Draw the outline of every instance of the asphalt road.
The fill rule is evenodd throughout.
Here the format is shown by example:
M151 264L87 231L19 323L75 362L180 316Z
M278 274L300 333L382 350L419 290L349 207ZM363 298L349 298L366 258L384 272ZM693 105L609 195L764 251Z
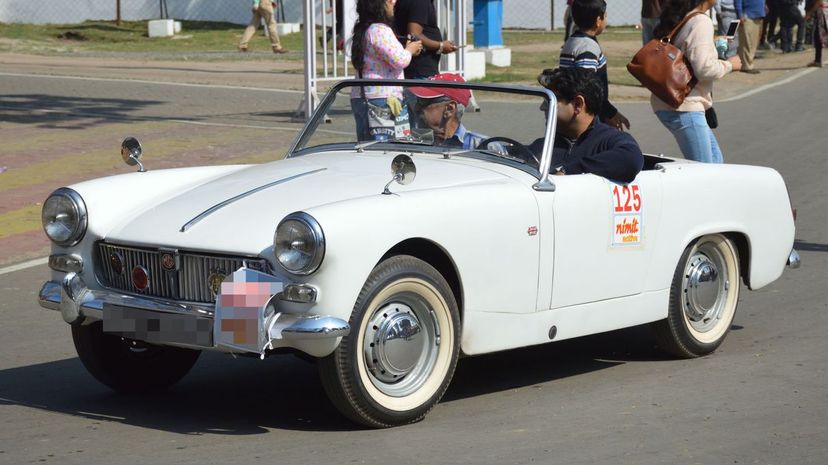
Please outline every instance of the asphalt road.
M708 357L686 361L669 360L656 350L645 327L462 360L445 399L421 423L383 431L363 430L343 420L325 398L313 365L289 355L260 361L205 353L191 373L168 394L152 397L125 397L113 394L90 378L75 356L69 331L58 313L41 309L36 303L37 290L48 275L45 265L0 275L0 463L251 463L514 464L537 463L582 464L808 464L828 463L828 387L824 354L828 352L828 234L825 174L828 170L824 116L825 72L812 72L793 82L743 99L717 104L721 126L717 132L727 162L773 166L785 176L798 216L796 239L804 264L764 289L751 292L744 288L732 331L719 351ZM243 111L246 92L226 89L203 95L200 88L180 87L165 93L150 85L108 83L107 95L136 102L139 117L181 118L189 114L225 124ZM677 153L676 145L643 103L619 106L634 124L633 132L647 152ZM20 94L39 95L47 106L52 98L85 99L101 93L102 83L56 81L46 89L33 79L12 84ZM295 95L274 95L275 107L290 109L298 102ZM125 105L122 116L130 118L135 113ZM688 197L709 195L701 190L687 193ZM280 114L265 124L281 124Z

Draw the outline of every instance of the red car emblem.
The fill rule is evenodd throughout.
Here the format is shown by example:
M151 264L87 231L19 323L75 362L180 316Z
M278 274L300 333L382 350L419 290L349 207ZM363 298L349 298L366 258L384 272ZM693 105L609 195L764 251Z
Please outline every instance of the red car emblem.
M169 271L176 269L176 263L175 256L170 253L163 253L161 256L161 264L164 270Z
M537 235L538 231L538 230L537 226L530 226L527 231L527 233L529 236L533 236Z

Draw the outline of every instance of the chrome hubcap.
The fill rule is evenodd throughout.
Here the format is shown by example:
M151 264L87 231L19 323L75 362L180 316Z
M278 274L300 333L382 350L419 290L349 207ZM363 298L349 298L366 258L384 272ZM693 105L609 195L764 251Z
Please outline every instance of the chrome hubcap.
M429 375L437 358L439 343L439 335L436 321L430 309L421 301L415 298L402 298L383 306L373 314L366 327L362 348L366 364L374 385L387 395L398 396L405 396L419 388Z
M704 244L699 249L690 259L685 272L683 310L691 326L699 332L705 332L710 330L717 324L722 312L725 302L729 285L726 274L726 266L720 252L711 246Z
M385 382L393 382L411 372L423 351L425 339L419 322L408 306L401 304L393 304L380 309L369 324L369 330L367 335L370 339L370 357L367 364L375 377Z

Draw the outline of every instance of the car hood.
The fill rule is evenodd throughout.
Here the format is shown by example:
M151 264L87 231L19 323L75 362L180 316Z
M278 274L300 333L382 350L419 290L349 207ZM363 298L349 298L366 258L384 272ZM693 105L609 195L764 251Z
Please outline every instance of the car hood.
M256 255L272 245L274 231L279 221L290 213L323 205L372 196L381 202L383 187L392 180L391 162L398 153L367 152L363 154L329 152L283 160L240 170L180 193L137 214L121 225L110 230L105 239L110 242L134 245L175 247L189 250L217 251ZM447 160L430 156L415 159L417 170L415 181L407 186L392 183L389 189L395 194L468 185L509 182L510 177L482 162L458 158Z

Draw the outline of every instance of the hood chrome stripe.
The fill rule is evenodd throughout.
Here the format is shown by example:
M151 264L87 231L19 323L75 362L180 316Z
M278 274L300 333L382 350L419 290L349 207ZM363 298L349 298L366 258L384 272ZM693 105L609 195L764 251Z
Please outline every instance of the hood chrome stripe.
M314 174L325 170L328 168L321 168L314 170L292 176L272 182L243 193L217 204L201 213L185 224L181 227L180 232L184 232L214 212L234 202L268 188L308 175Z

